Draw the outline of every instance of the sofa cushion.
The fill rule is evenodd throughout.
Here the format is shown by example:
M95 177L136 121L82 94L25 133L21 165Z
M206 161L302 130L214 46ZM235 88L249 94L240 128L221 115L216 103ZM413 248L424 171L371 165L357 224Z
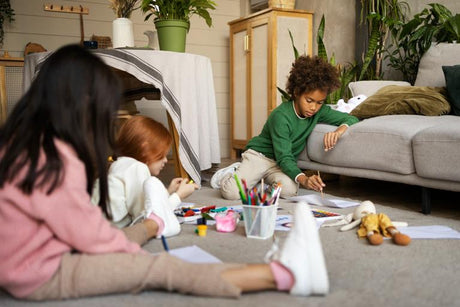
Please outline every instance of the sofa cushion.
M460 164L460 117L454 116L443 116L443 122L429 128L423 130L416 134L413 140L414 161L416 172L420 177L454 181L460 181L460 174L459 170Z
M367 81L362 81L350 82L348 86L350 90L353 97L360 95L364 95L367 97L374 95L378 90L386 86L390 85L411 86L410 82L400 81L378 80L365 80Z
M447 90L450 103L452 108L453 114L460 116L460 65L456 65L452 66L442 66L443 71L445 76Z
M338 127L322 124L318 124L312 132L307 141L307 152L309 159L316 162L334 166L384 171L407 175L415 172L415 168L413 159L412 138L419 132L430 127L441 124L444 116L440 117L431 117L412 115L390 115L367 119L351 126L339 141L333 150L324 152L323 139L325 133L336 129Z
M441 67L460 64L460 44L456 43L441 43L434 45L432 45L422 57L420 61L416 80L414 86L420 86L445 87L446 84L443 72Z
M445 95L447 94L444 88L401 86L391 85L380 89L373 95L368 98L354 109L350 114L362 119L377 116L399 114L415 114L431 116L446 114L450 113L450 105Z

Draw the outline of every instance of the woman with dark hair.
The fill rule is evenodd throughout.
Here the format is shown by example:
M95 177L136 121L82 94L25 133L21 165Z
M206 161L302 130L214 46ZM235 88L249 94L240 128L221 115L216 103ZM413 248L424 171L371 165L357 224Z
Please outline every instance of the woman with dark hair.
M113 120L121 98L120 85L111 71L100 59L77 45L62 47L47 59L29 90L19 102L0 131L0 274L0 286L17 298L29 300L46 300L71 298L112 293L132 293L147 289L163 289L198 295L237 297L243 292L277 289L297 295L326 294L329 286L326 268L314 219L306 204L297 206L295 218L302 223L295 223L279 255L268 264L189 264L166 253L151 256L139 246L158 234L159 226L153 219L147 218L124 232L110 225L102 211L110 218L107 202L108 197L106 159L111 149L113 137ZM90 198L96 176L100 179L100 208L92 205Z

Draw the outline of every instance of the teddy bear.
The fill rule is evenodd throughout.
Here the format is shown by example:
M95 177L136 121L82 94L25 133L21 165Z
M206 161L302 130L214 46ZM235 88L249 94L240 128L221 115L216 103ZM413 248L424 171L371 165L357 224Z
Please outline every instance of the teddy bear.
M383 243L383 236L392 238L393 242L398 245L405 246L412 242L410 237L400 232L396 227L408 226L406 222L392 222L386 214L382 213L376 213L375 205L371 201L367 200L363 202L355 209L353 213L344 216L342 220L331 224L327 224L323 226L334 226L346 224L346 225L340 228L340 231L347 231L359 226L357 233L360 238L366 237L371 245L379 245Z

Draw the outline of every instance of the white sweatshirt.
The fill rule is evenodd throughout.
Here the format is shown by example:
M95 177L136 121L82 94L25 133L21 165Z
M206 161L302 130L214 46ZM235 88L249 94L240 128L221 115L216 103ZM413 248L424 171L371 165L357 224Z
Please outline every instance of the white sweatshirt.
M113 219L112 223L119 228L127 227L135 218L141 214L144 209L145 198L143 188L144 183L151 175L147 165L132 158L128 157L119 157L110 167L108 176L109 194L109 203ZM174 193L169 196L169 207L174 208L181 204L181 200L177 193ZM97 204L99 200L98 189L94 190L92 198L92 203Z

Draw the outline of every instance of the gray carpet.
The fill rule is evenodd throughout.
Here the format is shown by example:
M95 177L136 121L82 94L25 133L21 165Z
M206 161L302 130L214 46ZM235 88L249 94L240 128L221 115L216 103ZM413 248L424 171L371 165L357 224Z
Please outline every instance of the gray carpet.
M397 246L387 239L381 246L370 246L366 240L358 240L355 231L339 232L337 227L319 229L328 268L331 287L330 294L324 297L293 297L286 293L264 292L243 295L239 300L185 296L177 294L158 291L150 291L135 295L111 295L58 302L30 303L15 300L5 293L0 293L0 306L124 306L235 306L305 306L376 306L460 306L460 240L415 240L407 247ZM245 262L254 263L261 262L265 253L271 245L271 240L246 239L244 225L241 221L235 233L217 233L211 225L207 237L199 237L194 233L195 227L191 225L184 225L180 235L168 240L171 249L195 244L226 262ZM426 215L413 211L394 208L377 204L377 211L387 213L393 221L407 221L411 226L428 225L444 225L460 231L460 220ZM200 205L237 205L238 201L228 201L221 199L218 191L203 187L186 200ZM156 252L162 250L161 241L153 240L144 247L147 251ZM291 213L294 204L281 200L281 214ZM354 210L350 208L332 210L341 213L348 213ZM286 236L287 232L276 232L277 236L283 240Z

